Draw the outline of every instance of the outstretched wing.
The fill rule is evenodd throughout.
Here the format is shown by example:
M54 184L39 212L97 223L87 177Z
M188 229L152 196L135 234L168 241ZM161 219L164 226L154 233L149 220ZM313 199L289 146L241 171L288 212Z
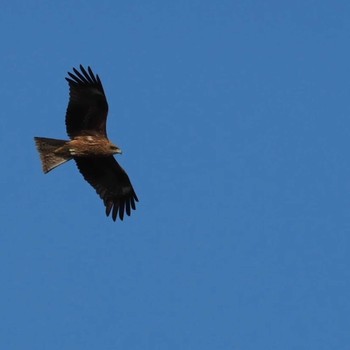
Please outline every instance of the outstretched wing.
M69 84L70 92L70 97L66 115L66 128L68 135L72 138L79 135L87 134L92 135L101 134L106 137L106 121L108 110L108 105L101 81L100 80L98 75L95 76L90 67L88 67L87 72L81 64L80 66L81 73L76 68L72 68L75 74L68 72L69 77L66 78Z
M113 156L108 157L96 158L75 158L75 160L79 170L85 179L96 191L104 202L107 216L112 212L112 217L115 222L119 212L119 217L122 221L125 213L130 217L131 209L136 210L135 201L138 202L138 199L127 174L118 163Z

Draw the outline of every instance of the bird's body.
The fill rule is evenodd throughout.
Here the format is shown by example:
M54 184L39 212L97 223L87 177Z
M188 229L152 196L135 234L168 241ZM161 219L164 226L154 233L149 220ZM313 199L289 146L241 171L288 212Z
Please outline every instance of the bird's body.
M55 151L55 153L67 153L74 157L103 157L121 153L121 150L107 139L94 136L78 136L67 142L63 146Z
M136 209L135 202L139 200L136 195L126 172L122 169L113 156L121 153L121 149L108 140L106 130L106 121L108 110L108 106L102 85L98 75L94 75L90 67L86 70L80 65L81 72L73 68L75 74L69 73L70 78L66 78L70 87L70 98L66 115L66 124L67 132L71 139L67 141L55 139L39 137L34 138L41 158L44 174L69 160L74 159L85 180L91 184L104 202L107 216L112 212L112 217L115 221L118 215L122 221L125 213L130 216L131 209Z

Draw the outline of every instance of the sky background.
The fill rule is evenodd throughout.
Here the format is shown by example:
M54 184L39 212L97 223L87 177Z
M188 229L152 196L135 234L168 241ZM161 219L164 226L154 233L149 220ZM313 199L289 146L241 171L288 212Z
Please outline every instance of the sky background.
M173 349L195 350L318 349L348 350L350 346L350 98L350 1L210 1L206 0L148 1L12 1L2 2L0 16L1 50L0 61L1 73L0 88L2 107L0 122L2 158L0 177L1 192L0 265L0 348L8 350ZM64 120L68 99L68 85L64 79L68 71L80 64L90 65L102 80L109 104L108 135L124 152L118 159L129 175L140 201L130 218L115 222L105 216L103 203L70 162L44 176L33 140L34 135L66 139Z

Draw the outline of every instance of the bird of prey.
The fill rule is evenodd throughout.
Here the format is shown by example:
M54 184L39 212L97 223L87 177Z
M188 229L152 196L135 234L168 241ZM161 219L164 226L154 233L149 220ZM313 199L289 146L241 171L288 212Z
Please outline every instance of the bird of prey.
M86 181L93 187L104 202L107 216L111 215L114 222L118 216L122 221L125 213L130 217L131 209L136 210L135 203L138 199L127 174L112 155L122 153L120 148L109 141L106 131L106 122L108 110L108 105L102 84L99 76L94 74L90 67L86 69L80 64L80 71L73 67L74 74L68 72L69 77L65 78L69 83L70 96L66 114L66 128L70 141L39 137L34 138L41 159L43 171L47 173L56 167L72 159L76 162L78 168Z

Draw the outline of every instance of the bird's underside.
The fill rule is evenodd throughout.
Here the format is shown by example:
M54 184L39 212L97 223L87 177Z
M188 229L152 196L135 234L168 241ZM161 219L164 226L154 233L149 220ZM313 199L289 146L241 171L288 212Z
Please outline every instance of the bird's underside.
M136 207L135 203L138 199L127 174L115 159L113 155L122 151L108 140L106 132L106 122L108 107L102 84L97 74L96 77L89 66L87 70L80 66L81 73L73 67L74 74L70 72L68 80L70 91L70 98L66 115L66 126L67 132L71 139L67 141L49 138L35 137L35 141L41 160L44 174L69 160L74 159L79 170L85 179L96 191L103 201L106 208L106 216L112 215L114 221L119 217L122 221L125 213L129 216Z

